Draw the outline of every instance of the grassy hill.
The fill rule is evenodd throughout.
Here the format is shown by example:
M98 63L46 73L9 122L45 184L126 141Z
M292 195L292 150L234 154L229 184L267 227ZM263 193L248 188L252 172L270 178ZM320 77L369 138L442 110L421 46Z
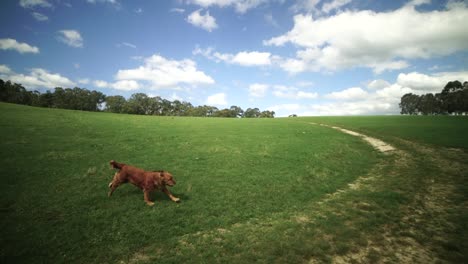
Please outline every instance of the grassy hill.
M390 121L366 119L339 121L343 125L388 138L407 152L404 160L399 153L386 155L379 153L359 139L328 128L309 124L314 118L251 119L178 118L124 115L36 108L1 103L0 107L1 209L1 258L4 263L50 262L55 263L123 263L156 262L160 263L207 262L289 262L328 261L340 259L391 260L397 252L380 252L378 247L390 247L377 242L384 233L396 240L404 236L406 243L420 243L433 256L445 261L465 261L466 227L462 232L466 211L458 210L466 199L466 152L437 147L444 160L428 164L434 147L430 144L416 149L400 139L401 135L388 129L383 133L377 129ZM171 191L183 201L179 204L173 203L161 193L153 194L156 204L153 208L145 205L142 192L132 185L121 186L111 198L107 198L107 185L114 174L107 163L112 159L148 169L166 169L174 174L177 184ZM435 183L450 187L454 196L444 196L452 205L432 220L451 222L449 228L432 229L433 223L424 214L419 221L429 221L425 230L410 232L413 225L402 220L410 215L409 208L417 205ZM446 233L440 241L425 246L426 238L438 233ZM466 126L466 119L457 119L443 131ZM450 160L455 171L445 171L436 164ZM453 138L450 147L465 148L466 141ZM422 127L416 135L425 135ZM361 257L352 255L364 250ZM422 142L431 137L420 136ZM338 121L322 119L331 123Z

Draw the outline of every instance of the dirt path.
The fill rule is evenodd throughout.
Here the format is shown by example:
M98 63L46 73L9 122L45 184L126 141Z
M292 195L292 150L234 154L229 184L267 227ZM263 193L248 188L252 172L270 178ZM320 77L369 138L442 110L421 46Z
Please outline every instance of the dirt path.
M347 134L358 137L362 138L363 140L367 142L379 151L384 153L393 151L397 150L394 147L378 139L362 134L353 131L338 127L334 126L331 126L323 124L319 124L311 122L310 124L323 126L335 129Z
M411 199L399 208L402 215L398 224L387 224L381 231L380 235L368 237L367 245L356 250L343 255L335 255L332 259L332 263L366 263L370 261L381 263L391 262L400 263L456 263L463 258L463 245L467 240L459 232L460 225L459 219L464 219L468 210L468 203L461 193L459 186L466 184L466 170L468 166L465 161L468 157L462 150L445 148L438 148L400 139L399 145L403 146L404 150L398 149L380 140L349 130L338 127L315 123L311 124L332 128L353 136L360 137L382 153L392 153L393 162L385 161L387 169L376 167L367 175L359 178L345 189L341 190L329 195L323 202L327 203L333 200L347 200L342 197L352 192L366 190L378 192L381 187L385 177L402 180L399 184L406 185L407 189L400 186L395 186L413 194ZM349 212L360 209L358 204L357 208L348 207ZM309 263L318 263L313 257ZM419 178L417 182L409 177ZM427 170L425 174L421 172ZM406 179L402 176L407 175Z

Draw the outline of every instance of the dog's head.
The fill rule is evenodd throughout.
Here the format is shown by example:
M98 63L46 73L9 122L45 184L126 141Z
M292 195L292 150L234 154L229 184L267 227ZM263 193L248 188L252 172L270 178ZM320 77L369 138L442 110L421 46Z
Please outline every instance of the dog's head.
M172 174L167 171L159 171L161 180L163 184L171 187L175 185L176 183L172 175Z

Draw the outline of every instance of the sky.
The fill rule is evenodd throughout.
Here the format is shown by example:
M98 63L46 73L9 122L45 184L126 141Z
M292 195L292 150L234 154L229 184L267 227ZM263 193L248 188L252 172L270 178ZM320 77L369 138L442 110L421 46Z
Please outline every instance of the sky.
M409 93L420 94L440 92L448 81L468 81L468 0L328 0L131 0L6 0L0 2L0 78L21 84L29 90L50 91L57 87L69 88L78 87L101 91L107 95L121 95L128 98L135 92L172 100L188 101L194 105L211 105L221 109L236 105L244 109L257 107L261 110L275 111L277 118L294 114L301 116L358 115L383 115L400 114L398 104L402 95Z

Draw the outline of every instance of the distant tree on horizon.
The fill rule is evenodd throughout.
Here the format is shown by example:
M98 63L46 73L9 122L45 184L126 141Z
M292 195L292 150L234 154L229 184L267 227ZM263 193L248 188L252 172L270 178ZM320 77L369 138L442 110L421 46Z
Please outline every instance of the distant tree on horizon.
M195 107L189 102L177 100L172 101L159 97L161 96L150 97L144 93L134 93L127 99L121 95L107 96L98 91L77 87L73 88L68 88L56 87L53 91L49 90L42 94L37 91L29 91L20 84L13 83L10 81L4 81L0 79L0 101L5 102L41 107L58 108L88 111L103 111L115 113L120 113L144 115L171 116L221 117L238 118L244 117L269 118L274 117L274 111L265 111L261 112L258 108L250 108L245 112L241 107L233 105L229 108L219 110L217 107L205 105Z
M455 81L451 81L447 83L440 93L434 94L430 93L421 95L417 95L409 93L402 96L399 106L401 110L400 114L417 115L421 114L424 115L457 114L468 114L468 82L461 83L461 82L457 80Z

